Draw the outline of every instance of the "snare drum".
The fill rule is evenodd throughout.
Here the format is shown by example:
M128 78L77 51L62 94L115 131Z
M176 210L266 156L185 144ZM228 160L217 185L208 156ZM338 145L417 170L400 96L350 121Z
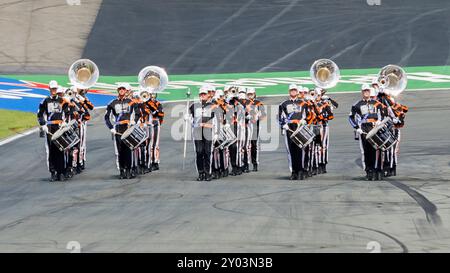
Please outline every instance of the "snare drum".
M228 147L237 141L237 138L231 128L232 127L222 127L219 133L217 142L215 142L219 145L215 148L218 149L224 149Z
M132 151L136 148L146 140L148 136L145 129L139 125L133 125L133 126L129 128L122 134L121 139Z
M71 148L77 144L80 140L78 133L74 130L72 126L67 125L63 127L62 127L52 135L51 141L57 146L60 151L64 151Z
M315 136L314 132L313 131L310 126L299 126L296 131L292 132L290 139L298 146L302 149L303 149L312 142Z
M397 141L397 140L394 135L389 128L389 124L387 123L383 123L369 131L366 136L366 140L375 148L373 149L380 149L383 151L390 149Z

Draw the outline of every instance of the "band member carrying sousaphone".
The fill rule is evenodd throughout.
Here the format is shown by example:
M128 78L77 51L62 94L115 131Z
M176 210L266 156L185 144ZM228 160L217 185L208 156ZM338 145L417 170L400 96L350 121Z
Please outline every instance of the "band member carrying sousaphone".
M104 118L106 125L111 132L113 136L116 158L117 167L120 172L120 179L129 179L134 177L134 175L131 171L133 158L132 159L133 154L132 151L121 138L122 134L130 128L130 127L138 122L139 118L138 110L133 100L126 97L127 93L127 86L124 82L117 85L118 97L110 102L107 106ZM111 121L111 116L114 121Z

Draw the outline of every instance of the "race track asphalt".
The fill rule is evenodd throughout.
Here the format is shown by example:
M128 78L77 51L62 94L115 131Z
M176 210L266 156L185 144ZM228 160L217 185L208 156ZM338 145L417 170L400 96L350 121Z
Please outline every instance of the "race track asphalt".
M260 172L208 182L196 182L192 143L188 143L187 167L182 169L183 142L171 139L171 126L180 120L170 114L175 104L165 104L167 118L162 130L161 145L161 170L131 180L119 181L115 167L113 146L109 132L103 124L103 109L96 112L88 130L88 163L86 171L67 182L48 183L43 141L35 133L0 147L0 252L70 252L66 248L68 241L79 241L83 252L370 252L365 248L370 241L379 242L382 252L448 252L450 217L450 147L448 117L450 113L450 90L436 91L404 92L401 100L410 107L406 127L402 130L401 156L398 176L381 181L363 181L359 158L359 148L347 119L351 104L358 99L359 94L336 94L331 96L341 103L331 124L331 144L329 173L303 181L290 182L284 143L280 140L276 150L262 152ZM281 100L281 96L263 99L267 105L277 105Z

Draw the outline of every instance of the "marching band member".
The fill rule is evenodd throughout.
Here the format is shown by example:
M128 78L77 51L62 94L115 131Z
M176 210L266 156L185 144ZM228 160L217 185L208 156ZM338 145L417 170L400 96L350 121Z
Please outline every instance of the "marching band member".
M151 131L153 126L153 120L152 111L149 105L147 104L148 100L142 100L138 107L140 111L140 123L146 132L147 137L145 141L141 144L140 148L139 157L139 165L141 169L142 174L148 173L152 171L151 150L151 140L150 136L152 135ZM141 92L147 92L150 97L152 91L149 87L145 89L141 89Z
M265 120L266 116L265 108L263 104L260 100L256 99L256 93L255 88L248 88L247 95L249 103L247 104L248 122L249 131L251 136L250 139L250 148L251 160L253 167L253 171L258 171L259 162L260 144L260 121Z
M369 180L380 180L382 176L382 172L381 155L379 150L374 149L372 145L366 140L366 134L377 125L380 123L385 110L383 105L378 101L370 97L374 94L374 89L367 84L363 84L361 89L362 99L354 104L351 109L349 116L349 122L359 135L363 169L366 171L366 178Z
M59 128L65 124L70 114L69 104L66 100L58 96L57 95L58 83L53 80L49 82L49 87L50 95L41 101L38 109L37 116L38 122L44 134L46 147L48 169L51 174L50 181L60 181L64 180L64 173L66 169L65 152L59 150L57 146L51 141L52 136Z
M196 166L198 173L197 181L211 181L213 144L218 138L218 114L217 110L218 106L209 101L208 91L206 86L202 86L199 91L199 102L195 102L189 106L189 114L184 118L188 119L192 119L192 132L196 154Z
M216 143L214 143L213 161L213 179L216 179L227 176L228 164L228 158L227 156L228 148L218 148ZM215 95L212 101L215 104L219 106L217 110L218 116L218 120L219 132L223 125L224 126L230 126L229 124L227 125L225 117L226 116L227 106L225 101L224 94L222 90L216 90Z
M152 170L159 170L160 158L160 149L159 145L160 141L160 135L161 127L164 121L164 115L163 107L160 101L157 100L157 93L150 90L150 99L146 103L146 105L150 110L152 120L152 124L150 140Z
M238 111L238 121L240 121L238 130L239 134L238 140L240 141L240 145L239 154L240 162L239 166L241 167L242 172L246 173L250 172L249 167L251 157L250 142L251 138L249 130L249 121L251 118L247 110L248 110L247 106L248 106L250 102L247 97L247 88L243 87L239 87L238 100L239 104Z
M129 179L135 177L131 170L132 166L132 152L127 145L121 141L121 135L128 129L130 125L134 125L139 119L135 103L131 99L126 97L127 93L127 84L121 83L117 85L118 97L110 102L107 106L105 115L104 117L106 125L110 130L113 135L115 148L117 169L120 171L120 179ZM114 119L114 123L111 122L111 114Z
M230 161L232 168L230 175L234 176L243 174L242 173L240 162L240 146L239 139L241 130L239 124L241 117L240 113L241 105L239 102L237 95L237 87L231 87L229 93L227 100L227 109L226 114L227 124L230 124L232 130L235 135L239 140L229 146L229 153Z
M320 143L318 149L318 173L326 173L326 166L328 163L329 133L329 127L328 122L334 118L332 110L333 107L329 99L323 99L322 94L325 94L324 90L320 88L315 88L316 104L316 113L318 118L318 122L320 125Z
M298 86L292 83L289 87L289 99L281 103L279 106L278 120L281 127L285 132L285 141L288 154L289 167L291 172L290 180L305 180L305 175L303 150L292 141L290 137L295 130L299 127L307 124L307 119L311 119L311 113L308 113L308 109L307 104L303 101L298 100Z
M408 110L408 107L396 102L393 96L389 95L378 83L377 79L372 80L372 87L377 90L377 100L383 104L387 108L386 112L387 116L391 118L393 125L390 129L397 141L391 148L385 151L384 156L384 173L383 173L385 177L396 176L396 168L398 161L399 150L399 146L401 138L400 128L404 126L405 113L406 114Z
M86 168L87 148L86 140L87 138L87 123L91 118L90 111L94 110L94 106L91 102L86 95L88 91L87 89L75 89L76 99L83 108L83 114L81 118L80 127L80 147L78 164L76 169L77 173L79 173Z
M61 96L68 102L70 111L69 122L75 121L77 126L76 133L81 137L80 127L82 115L84 114L84 109L76 98L75 96L76 88L72 87L65 91L65 93L61 92L60 96ZM81 141L66 151L66 157L67 161L66 168L65 178L68 179L73 177L75 173L81 173L81 171L77 168L79 160L79 154L81 143Z

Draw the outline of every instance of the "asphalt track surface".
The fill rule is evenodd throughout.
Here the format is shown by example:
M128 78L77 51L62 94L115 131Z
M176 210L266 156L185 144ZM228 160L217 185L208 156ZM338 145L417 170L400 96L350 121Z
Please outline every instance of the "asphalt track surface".
M332 96L341 103L331 127L331 147L329 173L304 181L290 181L284 144L280 139L276 151L262 152L260 172L208 182L196 182L193 147L189 142L186 169L182 169L183 142L172 140L169 129L176 119L169 117L173 104L165 104L168 116L162 132L161 145L161 170L130 180L122 181L118 179L115 167L113 146L109 132L103 124L103 109L95 114L88 131L88 163L86 171L67 182L48 182L43 141L34 134L0 147L0 252L68 252L65 245L70 241L79 241L83 252L370 252L365 248L370 241L380 242L382 252L448 252L450 217L450 146L448 120L450 114L449 91L423 91L402 93L402 101L410 107L401 145L401 158L397 177L381 181L363 181L358 143L353 139L353 132L346 119L351 104L358 99L359 94L337 94ZM279 104L281 97L264 99L266 104Z
M103 75L136 75L142 67L152 64L166 68L169 74L212 73L271 71L291 71L306 70L318 58L331 58L342 68L360 68L381 67L389 63L405 66L448 65L450 60L449 48L450 2L446 0L382 0L380 6L369 6L366 0L341 0L337 1L321 0L310 1L292 0L195 0L191 1L169 0L135 0L131 1L103 0L82 55L96 61Z

